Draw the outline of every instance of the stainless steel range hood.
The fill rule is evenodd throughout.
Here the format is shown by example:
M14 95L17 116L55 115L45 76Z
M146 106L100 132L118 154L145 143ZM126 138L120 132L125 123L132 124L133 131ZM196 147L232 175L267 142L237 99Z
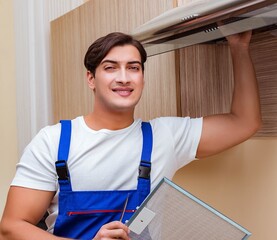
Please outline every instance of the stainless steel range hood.
M190 4L172 9L153 19L134 30L132 34L134 37L142 42L147 52L148 56L150 56L185 47L196 44L213 41L217 41L229 35L253 29L253 33L264 31L277 31L277 0L201 0Z

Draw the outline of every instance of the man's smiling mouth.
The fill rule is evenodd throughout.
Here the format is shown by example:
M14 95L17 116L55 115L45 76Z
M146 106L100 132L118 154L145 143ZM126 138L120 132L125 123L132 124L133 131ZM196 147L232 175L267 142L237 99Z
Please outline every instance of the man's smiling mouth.
M129 96L134 90L135 89L127 88L116 88L111 90L114 92L115 92L121 96Z

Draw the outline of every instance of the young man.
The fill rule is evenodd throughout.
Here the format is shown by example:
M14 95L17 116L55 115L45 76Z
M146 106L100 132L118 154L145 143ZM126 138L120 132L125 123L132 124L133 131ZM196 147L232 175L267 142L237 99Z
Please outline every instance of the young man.
M249 44L251 37L251 31L227 37L233 61L235 84L231 110L229 114L216 115L198 119L169 117L150 120L150 125L134 118L134 109L141 96L144 85L144 63L146 59L146 53L141 44L129 36L122 33L112 33L95 41L88 50L85 57L88 85L95 94L94 110L91 114L71 120L72 126L67 122L42 129L26 149L17 168L17 172L9 192L1 224L0 239L20 240L83 239L128 239L128 229L120 220L120 212L123 208L126 197L129 197L125 220L127 220L155 185L164 177L171 179L177 170L191 161L196 157L200 159L220 152L245 140L254 134L261 124L261 118L257 83L249 52ZM47 220L48 231L43 231L35 226L47 210L50 214ZM61 128L63 128L62 141L59 147ZM56 159L60 161L55 165Z

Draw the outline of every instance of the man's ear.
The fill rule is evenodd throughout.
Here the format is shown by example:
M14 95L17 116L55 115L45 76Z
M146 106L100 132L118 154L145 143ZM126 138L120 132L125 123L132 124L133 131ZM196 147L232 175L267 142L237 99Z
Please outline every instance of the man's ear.
M87 80L89 88L93 90L95 89L95 81L94 83L95 79L93 73L92 73L89 71L87 71Z

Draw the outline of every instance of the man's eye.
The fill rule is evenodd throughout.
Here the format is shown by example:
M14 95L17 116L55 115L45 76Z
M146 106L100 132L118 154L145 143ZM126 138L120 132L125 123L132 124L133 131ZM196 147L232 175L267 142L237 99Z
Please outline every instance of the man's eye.
M140 67L136 66L130 66L129 69L133 71L139 71L140 69Z
M107 70L112 70L116 68L113 66L105 66L104 69Z

